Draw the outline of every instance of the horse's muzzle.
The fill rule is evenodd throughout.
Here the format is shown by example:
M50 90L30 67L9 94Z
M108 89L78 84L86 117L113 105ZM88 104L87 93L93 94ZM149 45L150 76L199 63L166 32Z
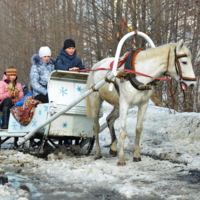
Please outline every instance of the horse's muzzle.
M180 82L181 84L181 86L182 90L187 91L187 90L191 91L195 89L196 87L196 81L188 81L186 82L185 80L184 82Z

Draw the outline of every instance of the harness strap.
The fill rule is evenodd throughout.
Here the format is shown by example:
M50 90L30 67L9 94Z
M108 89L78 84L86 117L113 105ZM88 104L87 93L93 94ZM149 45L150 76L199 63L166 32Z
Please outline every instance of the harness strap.
M149 83L145 85L144 84L140 84L142 83L138 81L137 80L134 76L134 78L131 78L129 79L131 84L135 89L140 90L150 90L151 88L151 84Z
M120 59L118 62L117 68L121 67L127 59L129 55L131 52L132 51L127 51ZM112 70L114 62L113 60L110 64L110 67Z
M125 63L124 69L127 70L131 70L135 71L135 59L138 53L144 49L131 49L131 51ZM128 73L125 77L125 79L129 80L131 84L134 88L138 90L143 90L150 89L152 88L148 85L145 85L137 80L136 77L137 76L133 73Z
M135 72L135 61L136 57L139 52L145 50L141 48L139 48L135 50L132 56L131 64L133 72L134 70ZM134 75L135 77L135 74Z
M116 77L119 78L121 83L125 82L124 81L124 77L126 77L130 72L121 71L117 73Z
M95 84L93 85L92 85L90 89L92 89L93 92L97 92L98 90L95 89L96 84Z
M114 81L108 79L106 75L105 80L105 81L109 83L113 83L113 85L114 85L116 90L118 94L119 95L120 95L118 83L117 85L116 80L115 78Z
M188 81L196 81L196 78L184 77L182 77L183 80Z
M179 75L179 73L178 69L176 65L178 58L177 60L176 51L176 47L174 50L174 59L175 67L177 75Z

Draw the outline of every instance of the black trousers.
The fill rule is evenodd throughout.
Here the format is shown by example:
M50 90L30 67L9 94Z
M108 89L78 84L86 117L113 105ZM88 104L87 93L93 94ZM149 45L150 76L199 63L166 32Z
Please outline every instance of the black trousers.
M48 94L44 95L40 94L34 97L34 98L42 102L43 103L49 103Z
M7 98L3 100L0 105L0 111L4 110L3 109L3 107L6 107L10 109L13 105L12 100L11 98Z

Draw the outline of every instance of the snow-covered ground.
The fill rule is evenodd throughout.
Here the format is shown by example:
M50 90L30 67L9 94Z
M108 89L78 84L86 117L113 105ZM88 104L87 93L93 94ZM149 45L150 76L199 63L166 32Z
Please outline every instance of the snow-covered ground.
M117 166L117 158L114 158L109 155L109 149L103 146L110 144L110 137L107 127L100 135L100 140L103 158L99 160L94 160L94 150L90 156L72 156L62 148L54 154L50 154L47 160L40 159L14 150L0 150L0 176L7 176L9 180L5 185L0 185L0 200L55 199L59 200L64 199L126 199L147 200L154 199L159 200L163 199L178 200L192 200L200 199L200 113L176 113L172 110L166 108L156 107L151 102L145 116L143 133L141 139L141 162L132 162L132 153L135 135L135 126L137 118L137 108L135 107L130 109L127 119L127 137L125 143L125 150L126 166L122 167ZM104 123L105 119L111 108L109 104L104 104L104 114L100 121ZM118 137L119 127L119 118L115 124L115 129Z

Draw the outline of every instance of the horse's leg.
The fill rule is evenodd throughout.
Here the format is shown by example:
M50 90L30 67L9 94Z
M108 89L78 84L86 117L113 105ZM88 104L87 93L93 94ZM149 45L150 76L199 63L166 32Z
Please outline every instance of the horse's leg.
M113 157L117 156L117 141L118 143L116 136L114 128L114 124L115 120L119 117L119 109L116 107L115 106L111 113L107 116L106 120L108 125L109 131L110 129L111 140L110 151L110 155L114 156Z
M100 127L99 120L99 116L101 105L103 101L100 96L97 92L96 92L91 95L90 94L90 99L92 111L93 124L93 128L95 136L96 146L95 151L96 149L95 158L95 159L99 159L103 156L101 156L101 151L99 141L99 133Z
M125 104L125 99L124 101L120 100L120 121L121 125L120 134L120 144L119 159L117 164L120 166L125 166L126 164L124 157L124 143L126 136L126 120L129 107L129 106L126 102Z
M143 122L144 116L146 112L148 106L148 102L144 104L143 104L138 107L139 109L138 108L137 120L136 131L136 135L134 144L133 155L133 161L136 162L141 161L140 152L140 140L141 134L143 127Z

